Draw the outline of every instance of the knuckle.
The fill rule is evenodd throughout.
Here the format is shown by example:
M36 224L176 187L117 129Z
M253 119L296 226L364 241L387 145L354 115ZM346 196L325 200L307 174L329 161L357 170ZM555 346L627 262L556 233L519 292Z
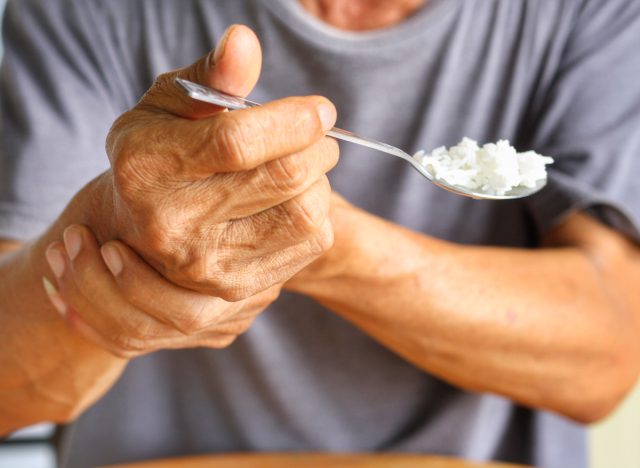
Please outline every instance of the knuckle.
M228 260L198 259L191 262L186 266L180 269L180 282L184 285L222 299L229 302L235 302L245 299L248 293L245 284L245 279L246 273L238 270L233 258Z
M216 120L217 124L213 128L213 141L216 141L217 156L228 170L233 171L238 171L250 168L250 157L247 144L247 132L243 125L234 118L230 118L224 114L220 114Z
M320 255L330 250L334 243L334 234L333 229L330 223L326 223L314 236L313 241L313 254Z
M206 310L202 309L196 312L187 314L187 316L181 320L177 327L180 332L188 336L194 335L209 327L211 323L210 313L209 315Z
M238 335L221 335L217 337L207 341L207 346L218 349L225 348L231 345L236 339Z
M328 215L329 205L320 198L311 194L304 194L307 196L301 196L296 199L292 200L291 207L288 211L292 222L296 230L304 236L314 234L319 231Z
M133 346L135 350L145 349L147 340L155 335L159 331L155 328L150 320L142 314L133 312L127 314L126 321L123 325L129 340L129 344Z
M122 138L114 152L112 160L112 169L115 185L118 193L126 198L137 192L139 186L139 182L144 179L142 173L137 154L136 144L131 136L127 135Z
M228 302L238 302L251 295L253 285L256 281L250 265L246 265L239 261L237 253L240 247L234 244L224 245L217 243L215 248L209 248L203 253L190 255L191 260L185 263L179 270L180 277L182 284L212 296L220 298ZM208 316L204 313L203 317Z
M285 194L293 194L298 193L308 185L309 169L300 155L291 155L271 161L263 166L268 176L270 181L278 192Z
M254 292L250 285L237 285L237 284L232 287L228 286L219 290L219 297L228 302L239 302L244 300L250 297Z
M157 195L166 191L168 187L172 187L176 173L180 169L179 158L165 159L159 157L156 147L163 146L163 151L171 152L165 141L174 141L166 132L161 132L152 126L145 126L134 124L127 129L121 132L112 144L109 150L110 163L116 189L120 195L139 197L141 192Z
M266 306L277 300L279 298L281 291L281 287L271 287L262 294L261 300L259 306Z
M326 222L307 242L309 252L312 257L316 258L325 253L333 246L334 239L333 228L329 222Z
M173 257L173 250L172 246L174 242L174 238L167 230L163 229L163 224L154 217L147 220L148 222L147 227L145 228L143 236L146 247L157 256L163 259L162 264L165 270L170 270L174 262Z
M256 293L263 281L262 276L250 266L246 266L239 269L237 267L232 271L227 269L225 273L220 274L216 280L215 288L213 294L227 302L236 303L244 300L250 297Z
M127 358L134 357L144 353L148 349L144 341L133 337L120 334L111 338L111 351L115 353L120 357Z
M146 92L141 100L141 103L149 104L155 100L158 96L163 94L168 87L172 82L175 73L170 72L166 72L160 74L156 76L153 82Z
M126 350L116 347L110 347L108 350L111 354L118 358L123 359L129 360L139 356L143 353L127 350Z
M172 82L175 73L171 72L165 72L157 75L152 85L152 87L161 87L167 84Z
M204 287L208 289L216 290L222 286L222 275L217 274L206 255L203 257L199 257L190 255L191 259L184 263L178 269L177 274L182 284L198 287Z
M238 319L227 323L221 326L219 330L222 333L231 335L236 336L240 335L247 331L253 323L253 319Z
M182 274L181 267L185 262L184 258L194 257L193 246L185 243L185 234L180 228L176 219L180 215L174 215L175 210L167 209L157 205L144 204L142 208L137 210L136 242L130 246L145 253L145 259L161 273L177 279Z
M110 128L105 141L105 149L111 160L117 153L121 145L121 140L124 134L133 114L132 111L126 111L115 120Z
M146 210L136 210L136 224L141 227L132 233L131 238L127 240L129 247L139 252L146 262L159 273L171 279L178 279L176 274L179 261L179 256L175 245L178 241L175 236L162 228L163 224L157 219L156 214L149 212L154 208L146 207ZM125 268L124 273L127 277L127 281L117 281L120 291L130 304L139 310L146 310L147 305L144 301L148 298L135 272L138 267L134 266L129 275L129 268Z

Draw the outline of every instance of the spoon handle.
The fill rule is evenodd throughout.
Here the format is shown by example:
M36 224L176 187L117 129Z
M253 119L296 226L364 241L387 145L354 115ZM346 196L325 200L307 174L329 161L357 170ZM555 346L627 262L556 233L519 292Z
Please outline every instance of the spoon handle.
M197 100L213 104L233 110L239 110L257 106L261 104L239 97L230 95L214 89L180 78L175 78L176 84L190 97ZM358 135L354 133L340 128L335 127L326 133L329 136L384 152L406 160L412 160L411 156L398 148L376 140Z
M458 195L479 199L505 200L526 197L540 190L546 183L546 178L539 180L535 188L517 187L508 194L504 195L494 195L468 189L463 187L450 185L441 180L435 178L425 167L409 154L398 148L370 138L361 136L349 131L334 127L326 135L377 150L397 157L406 161L421 175L437 186ZM251 107L259 106L261 104L239 97L230 95L208 87L180 78L175 78L176 85L184 91L190 98L234 110L245 109Z

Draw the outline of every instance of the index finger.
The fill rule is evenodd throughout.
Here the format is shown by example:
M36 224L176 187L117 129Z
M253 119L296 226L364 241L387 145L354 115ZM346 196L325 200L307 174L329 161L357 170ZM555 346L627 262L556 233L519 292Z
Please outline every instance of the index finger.
M209 118L200 120L168 119L157 122L144 140L145 151L165 158L164 162L184 176L197 178L210 176L214 173L244 171L253 169L269 161L304 150L322 138L336 121L336 109L330 101L320 96L290 97L268 103L263 106L231 112L221 113Z

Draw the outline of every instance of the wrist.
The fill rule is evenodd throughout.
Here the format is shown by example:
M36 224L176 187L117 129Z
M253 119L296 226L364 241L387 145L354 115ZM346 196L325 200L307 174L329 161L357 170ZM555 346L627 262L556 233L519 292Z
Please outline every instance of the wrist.
M437 270L443 259L449 255L451 247L446 243L412 231L347 204L332 205L331 218L334 228L335 241L333 247L325 254L285 284L285 289L312 297L319 301L336 299L340 295L353 295L356 290L365 295L372 289L393 289L394 285L406 282L408 278L415 278L429 271Z

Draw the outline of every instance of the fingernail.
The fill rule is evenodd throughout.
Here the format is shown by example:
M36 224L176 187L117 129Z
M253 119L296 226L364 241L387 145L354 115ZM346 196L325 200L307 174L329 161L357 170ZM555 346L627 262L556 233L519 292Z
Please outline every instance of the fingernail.
M63 234L64 241L65 247L69 256L71 260L75 259L80 251L82 246L82 237L79 231L75 227L70 227L65 230Z
M104 261L111 272L114 276L118 276L122 272L123 268L123 262L120 254L118 250L112 246L106 245L101 248L101 253Z
M65 268L65 260L63 254L59 250L52 248L48 248L45 253L45 257L48 263L50 268L56 277L57 278L61 278L64 272Z
M221 59L224 54L227 42L234 28L234 24L227 29L220 40L217 45L210 64L213 65Z
M317 112L322 125L323 130L326 131L330 130L334 125L337 117L335 108L332 104L323 103L317 106Z
M60 297L58 292L53 284L45 277L42 278L44 288L47 295L51 303L59 314L63 317L65 317L67 312L67 308L66 304Z

